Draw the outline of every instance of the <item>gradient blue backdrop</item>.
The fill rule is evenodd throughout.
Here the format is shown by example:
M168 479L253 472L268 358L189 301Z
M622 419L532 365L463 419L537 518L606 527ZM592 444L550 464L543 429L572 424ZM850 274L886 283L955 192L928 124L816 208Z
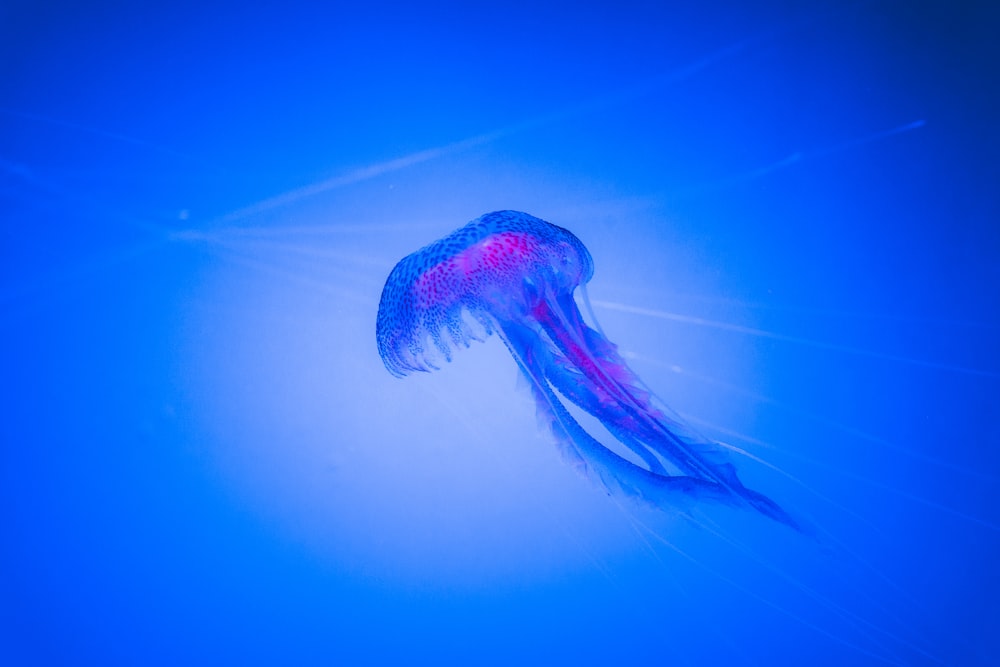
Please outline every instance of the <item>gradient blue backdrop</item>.
M997 13L988 3L542 3L327 5L7 2L0 7L0 323L3 404L0 432L0 663L7 665L345 664L810 665L991 665L999 649L1000 246ZM690 518L618 504L563 464L499 340L472 347L440 373L394 380L381 365L374 343L375 314L383 282L397 259L486 211L521 209L573 230L591 250L597 268L590 290L597 317L642 378L697 429L749 452L736 458L746 481L819 525L819 544L748 513L694 505Z

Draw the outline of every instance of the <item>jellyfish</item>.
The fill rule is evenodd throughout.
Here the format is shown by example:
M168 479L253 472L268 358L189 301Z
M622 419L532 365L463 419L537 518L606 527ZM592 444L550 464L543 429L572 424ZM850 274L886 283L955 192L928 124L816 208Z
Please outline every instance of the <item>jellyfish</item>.
M390 273L382 292L376 323L377 346L383 363L391 374L400 378L414 371L432 371L451 361L454 350L498 334L528 381L541 421L549 426L566 459L585 476L604 486L608 493L659 508L682 508L693 502L708 501L749 508L800 531L802 525L770 498L743 485L722 446L695 435L654 405L652 395L625 362L612 342L585 322L573 294L594 275L590 252L573 233L526 213L508 210L489 213L401 260ZM642 465L621 455L583 428L567 406L567 401L597 419Z

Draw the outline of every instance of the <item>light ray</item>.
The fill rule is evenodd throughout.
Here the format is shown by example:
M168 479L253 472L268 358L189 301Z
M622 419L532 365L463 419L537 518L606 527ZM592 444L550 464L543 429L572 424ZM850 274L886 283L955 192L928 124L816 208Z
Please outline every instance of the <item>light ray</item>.
M773 37L776 33L770 32L755 38L747 39L720 49L691 63L625 88L488 132L440 146L426 149L363 167L279 194L235 210L211 221L209 225L232 223L327 192L433 160L455 154L491 143L502 138L562 122L571 118L604 110L634 101L664 87L684 80L721 61L733 58L752 43Z
M939 362L928 361L807 338L776 333L761 329L666 311L637 307L614 302L596 300L591 303L599 308L681 323L694 325L806 346L810 347L879 359L887 361L978 376L995 378L1000 377L1000 373Z

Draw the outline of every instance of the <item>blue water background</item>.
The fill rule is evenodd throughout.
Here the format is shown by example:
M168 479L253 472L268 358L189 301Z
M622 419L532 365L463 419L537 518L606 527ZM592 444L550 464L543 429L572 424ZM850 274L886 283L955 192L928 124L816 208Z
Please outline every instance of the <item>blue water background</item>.
M119 665L244 664L991 665L1000 651L1000 453L1000 245L997 12L987 3L542 3L351 5L13 2L0 7L0 320L3 405L0 438L0 665ZM395 380L381 365L374 342L375 313L384 279L398 259L489 210L520 209L572 230L590 248L597 270L588 290L603 329L655 393L701 432L747 452L734 455L744 481L815 524L815 541L751 513L699 504L659 513L610 498L564 463L499 339L463 351L441 372Z

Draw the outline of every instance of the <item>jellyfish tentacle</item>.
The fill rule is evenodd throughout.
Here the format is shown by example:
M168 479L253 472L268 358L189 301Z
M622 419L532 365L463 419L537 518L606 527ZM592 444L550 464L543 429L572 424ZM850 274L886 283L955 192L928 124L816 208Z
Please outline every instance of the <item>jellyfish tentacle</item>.
M609 414L615 407L602 404L596 394L587 389L585 376L570 363L558 349L550 351L550 357L544 367L546 377L557 392L571 402L598 419L613 436L641 459L652 472L664 475L669 474L659 453L635 435L621 422L626 418L624 413L613 415Z
M696 442L680 436L661 422L666 417L657 413L648 400L639 396L629 385L638 379L621 358L610 358L607 353L615 346L584 323L574 300L557 300L562 307L554 310L544 298L535 306L538 319L547 336L564 356L566 362L549 364L545 369L545 376L564 396L601 421L617 439L634 451L636 446L642 446L665 457L685 474L680 476L703 480L729 493L732 501L742 501L763 514L799 530L801 525L769 497L746 487L739 478L732 463L721 460L712 461L708 457L721 458L722 454L707 443ZM577 366L589 382L572 377L563 368ZM594 392L595 385L613 397L610 405ZM650 468L650 472L662 477L666 472ZM593 341L600 341L602 350L594 350Z
M604 362L604 357L591 351L584 339L584 331L590 331L594 337L600 334L586 326L574 302L562 302L563 307L557 310L550 307L544 299L536 305L538 319L546 333L573 365L577 366L590 382L578 384L582 392L592 393L596 387L607 396L595 396L594 400L601 406L611 404L625 413L625 419L633 419L633 429L646 436L646 444L668 459L682 471L690 475L709 478L721 482L726 481L726 475L719 475L714 465L694 452L692 445L666 428L653 415L659 416L648 401L644 401L622 384L622 380L629 380L636 377L621 359ZM612 416L614 412L602 408L592 414L599 419ZM575 337L569 332L580 332ZM607 345L612 345L601 337ZM623 423L618 425L627 428Z
M660 475L636 465L607 448L583 429L558 398L549 383L544 363L532 350L530 335L514 326L504 325L500 326L500 334L521 370L529 380L540 412L548 419L552 433L576 454L589 476L594 477L611 493L620 493L656 506L666 503L677 506L697 498L732 504L735 498L728 490L718 484L704 479L682 475Z
M657 453L643 441L636 437L626 428L621 426L617 420L610 419L607 414L609 407L600 405L595 394L585 389L585 379L582 374L551 342L544 345L537 345L532 349L540 365L545 371L545 376L557 392L590 414L596 416L614 437L640 458L653 473L664 475L668 473ZM538 339L548 341L548 337L541 335Z

